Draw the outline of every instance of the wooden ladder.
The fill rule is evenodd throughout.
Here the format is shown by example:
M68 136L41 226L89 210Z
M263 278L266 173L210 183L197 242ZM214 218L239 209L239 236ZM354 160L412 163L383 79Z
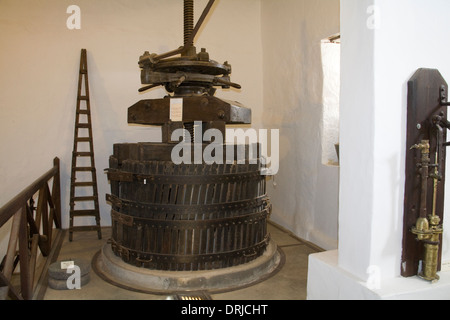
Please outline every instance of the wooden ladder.
M86 49L82 49L81 54L76 113L74 140L74 146L72 156L71 183L70 194L70 216L69 241L73 241L73 232L82 231L97 231L98 235L98 240L102 238L101 231L97 181L95 164L90 104L88 74ZM88 217L90 216L95 217L96 225L84 226L74 226L74 217ZM77 190L82 191L81 196L76 192ZM82 209L78 208L78 204L82 205ZM84 85L84 95L83 92L83 83ZM80 164L81 160L84 163Z

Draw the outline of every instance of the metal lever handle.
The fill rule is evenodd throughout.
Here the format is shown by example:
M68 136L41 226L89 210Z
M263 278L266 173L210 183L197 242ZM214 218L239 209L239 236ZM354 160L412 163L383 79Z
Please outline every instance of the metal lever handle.
M158 86L160 86L160 84L154 84L150 85L143 87L138 90L138 92L142 93L143 92Z
M184 53L185 52L189 49L189 45L186 45L187 44L193 43L193 41L198 32L201 27L215 1L216 0L210 0L204 10L202 14L192 32L189 38L185 41L187 43L183 46L181 47L172 51L158 55L154 55L145 57L145 59L149 59L151 63L157 63L159 60L167 58L175 55ZM139 63L143 63L145 61L139 61Z
M215 82L225 85L233 87L237 89L241 89L242 88L239 84L224 80L225 79L218 78L214 78L214 82Z

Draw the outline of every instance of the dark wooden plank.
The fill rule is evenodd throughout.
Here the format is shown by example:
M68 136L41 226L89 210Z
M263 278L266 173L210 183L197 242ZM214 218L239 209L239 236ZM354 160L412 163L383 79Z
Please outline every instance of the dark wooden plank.
M19 246L20 268L20 272L21 294L25 300L30 300L32 297L33 287L32 278L31 274L35 272L30 267L30 261L28 245L28 235L26 214L26 210L25 205L21 211L19 238Z
M217 122L220 129L224 126L219 123L234 124L251 124L251 110L235 102L233 104L225 100L213 96L203 97L200 104L197 97L183 97L183 122L192 122L197 121L200 119L204 122ZM128 109L128 123L147 125L162 125L170 123L170 99L165 99L141 100Z
M440 105L440 92L442 85L448 90L447 84L437 69L419 69L413 76L408 83L408 97L406 145L405 187L403 233L403 247L401 269L402 276L408 277L417 275L418 271L419 262L422 258L423 252L423 243L417 241L415 235L410 232L411 228L415 225L419 215L421 190L417 167L421 157L420 150L411 150L412 146L419 143L423 140L429 140L431 145L430 153L431 159L431 163L435 163L436 143L436 136L432 129L432 117L442 112L445 119L447 119L447 108ZM443 220L444 198L445 190L445 161L443 161L441 171L444 178L439 185L437 196L436 214ZM431 211L433 200L433 179L429 179L428 184L428 193L427 206ZM446 154L445 147L443 150L443 158L445 159ZM446 130L444 133L444 141L446 141ZM441 256L442 247L438 255Z

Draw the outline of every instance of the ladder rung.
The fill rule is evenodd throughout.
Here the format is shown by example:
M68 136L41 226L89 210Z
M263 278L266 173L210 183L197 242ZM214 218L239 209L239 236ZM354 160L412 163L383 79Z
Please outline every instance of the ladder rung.
M81 197L73 197L73 202L79 201L83 202L84 201L93 201L99 199L95 196L81 196L83 197L79 196Z
M89 99L89 97L87 96L79 96L78 98L79 100L88 101Z
M70 227L69 230L71 232L90 231L96 231L101 230L101 227L99 226L73 226L75 227Z
M75 182L74 181L73 186L78 187L86 187L95 186L95 183L93 182Z
M73 169L72 167L73 171L95 171L95 168L93 167L73 167Z
M89 123L77 123L76 126L78 128L87 128L87 129L91 128L91 124Z
M88 157L93 156L93 153L91 152L73 152L74 157L75 156L84 157Z
M88 137L79 137L75 138L75 141L78 142L91 142L92 140L92 138Z
M90 111L85 109L81 109L76 111L78 112L76 113L81 114L86 114L86 115L90 114Z
M70 213L71 216L81 217L82 216L96 216L96 218L99 214L99 212L95 210L71 210Z

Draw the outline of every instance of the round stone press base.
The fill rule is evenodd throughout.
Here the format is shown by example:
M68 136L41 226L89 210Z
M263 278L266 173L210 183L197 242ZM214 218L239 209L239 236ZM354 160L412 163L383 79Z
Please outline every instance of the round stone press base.
M205 291L210 293L214 293L231 291L256 284L267 279L275 274L282 268L285 258L283 253L272 240L270 241L264 254L260 257L251 262L238 266L222 269L199 271L170 271L150 270L145 268L141 268L128 264L114 254L110 244L106 244L94 257L92 263L92 269L104 280L112 284L122 288L134 291L153 294L168 294L179 292Z

